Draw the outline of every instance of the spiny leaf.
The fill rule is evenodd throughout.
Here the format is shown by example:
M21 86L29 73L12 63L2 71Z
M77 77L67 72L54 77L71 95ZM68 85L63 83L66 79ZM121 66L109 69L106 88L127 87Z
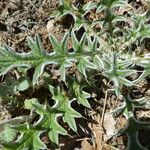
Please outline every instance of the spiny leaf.
M95 56L94 59L94 63L96 63L97 67L100 68L101 68L102 73L105 77L109 78L110 81L113 81L114 85L114 88L117 95L119 96L121 93L120 89L122 89L123 85L128 86L132 86L134 82L131 81L126 79L126 77L130 76L135 73L136 73L136 70L126 68L130 68L130 66L133 62L132 60L128 61L119 59L119 56L120 55L111 53L111 55L109 54L102 56L102 58L98 57L100 56Z
M62 40L61 41L60 43L56 38L54 38L56 37L52 35L54 34L49 33L49 38L53 47L55 52L57 52L57 53L62 55L66 53L67 53L67 45L68 33L65 33L65 34Z
M38 65L35 69L32 82L34 86L36 84L40 76L43 74L45 66L46 66L53 63L54 62L48 61L43 61L42 63L38 64Z
M51 141L56 144L59 145L58 136L58 134L67 135L67 131L63 128L57 123L57 117L59 117L53 114L49 117L51 118L45 118L48 120L43 124L43 128L44 127L48 128L48 126L50 130L48 134Z
M108 1L102 0L100 3L100 5L104 4L107 8L111 8L117 6L115 5L119 6L123 6L121 5L126 4L124 0L106 0Z
M92 2L87 2L83 7L83 9L85 12L86 13L92 9L93 9L97 7L96 3Z
M47 107L47 108L43 105L38 102L37 99L32 99L34 100L30 99L32 100L27 100L25 104L26 104L26 108L31 109L35 108L34 112L35 110L42 118L38 119L41 121L37 123L39 124L39 125L48 131L48 133L50 140L54 143L58 145L59 144L58 139L58 135L60 134L67 135L67 131L58 124L57 120L60 115L61 117L61 112L60 114L59 110L55 110L52 108Z
M144 148L140 143L138 139L138 133L139 129L143 129L149 127L150 130L150 124L148 123L146 123L138 121L133 117L132 117L128 119L128 123L126 127L123 131L123 132L127 134L128 138L128 142L129 140L127 147L127 149L131 150L133 149L142 150L140 149L144 150L147 150L147 148Z
M127 79L123 77L119 77L119 80L122 85L131 86L133 86L133 82L129 80L127 80Z
M87 37L88 43L88 47L87 51L94 52L97 50L97 46L98 42L96 37L94 37L93 41L91 37Z
M8 150L15 150L30 149L37 150L42 149L46 149L46 145L41 141L40 136L42 132L31 128L28 128L28 125L26 124L22 125L15 125L17 126L13 125L12 128L13 128L17 130L18 130L18 132L22 133L22 135L19 139L18 137L18 140L13 143L4 143L4 147Z
M55 50L55 52L60 53L61 53L61 49L62 51L61 46L59 41L58 43L58 40L52 35L54 34L49 33L49 38L53 47Z
M78 102L86 107L91 108L91 107L87 99L88 98L92 96L88 93L81 90L83 89L80 89L80 84L77 84L75 81L73 84L73 89L75 93L76 98Z
M87 59L90 57L83 57L85 58L81 58L77 66L78 70L87 78L86 73L86 68L96 69L97 68L95 64L94 64Z
M87 98L91 97L92 96L88 93L83 91L81 95L78 97L78 101L83 105L86 107L91 108L91 107L88 101L87 102Z
M77 132L77 129L74 118L82 117L81 116L81 114L74 110L71 106L71 102L67 96L65 95L64 91L60 91L59 87L58 89L52 88L54 87L49 86L49 88L51 92L53 95L52 97L56 102L55 108L63 113L63 117L62 115L64 121L68 123L68 124L71 128L73 131Z
M111 6L111 10L112 9L116 7L126 6L127 4L127 2L123 0L117 0L113 2Z
M100 56L96 55L95 55L93 61L93 62L97 67L98 70L103 71L105 69L105 65L101 57L100 59Z
M66 79L66 68L71 67L73 63L72 64L71 60L67 59L69 60L64 61L61 65L59 69L60 71L62 81L65 81Z
M40 38L38 34L36 34L35 37L35 41L30 37L27 38L28 44L30 48L32 51L32 53L35 53L33 54L41 57L43 54L44 56L44 52Z
M81 38L79 42L78 40L74 32L74 31L71 33L73 46L74 50L77 54L78 51L79 53L83 51L84 50L84 46L83 48L85 42L86 36L86 34L84 33Z
M101 4L97 7L96 11L97 13L101 12L107 8L105 5Z
M24 105L26 109L32 110L34 108L33 104L39 104L38 100L35 98L31 98L33 99L27 99L24 101Z
M74 53L69 53L67 49L66 50L67 45L68 33L65 34L61 42L58 42L55 37L51 34L49 36L54 49L54 52L48 53L44 52L43 48L42 47L41 41L38 35L35 36L35 40L33 40L30 36L28 39L28 43L31 49L31 52L27 53L18 53L12 50L9 46L5 45L5 47L0 49L0 75L4 75L5 74L10 70L16 67L21 67L32 68L34 67L35 69L32 82L34 86L38 81L39 77L41 77L44 71L45 66L49 65L50 64L55 64L59 66L60 66L60 71L62 74L61 78L64 82L65 80L65 70L67 67L71 67L72 62L77 62L81 60L79 64L80 64L81 67L79 67L80 71L85 75L85 71L86 67L93 69L95 68L94 64L87 59L87 56L94 55L93 48L91 50L91 45L88 46L90 46L89 51L85 51L84 47L85 45L86 34L83 35L80 41L78 41L76 37L74 32L72 32L72 39L73 43ZM85 57L83 61L82 61L81 57Z

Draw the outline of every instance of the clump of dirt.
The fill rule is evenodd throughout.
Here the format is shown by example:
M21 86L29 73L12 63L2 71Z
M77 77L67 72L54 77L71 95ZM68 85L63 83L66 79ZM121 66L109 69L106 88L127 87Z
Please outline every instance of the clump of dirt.
M49 20L50 20L50 16L57 7L59 4L59 0L51 0L53 1L47 0L40 1L34 0L35 1L27 0L14 0L8 1L10 0L7 0L0 2L0 9L1 13L0 20L0 45L4 44L2 43L7 43L8 45L13 47L16 51L20 52L24 51L28 51L28 47L26 41L26 37L29 36L33 36L36 34L34 33L39 33L42 37L46 36L46 38L48 34L46 26ZM42 41L46 41L45 37ZM58 33L62 31L57 31Z

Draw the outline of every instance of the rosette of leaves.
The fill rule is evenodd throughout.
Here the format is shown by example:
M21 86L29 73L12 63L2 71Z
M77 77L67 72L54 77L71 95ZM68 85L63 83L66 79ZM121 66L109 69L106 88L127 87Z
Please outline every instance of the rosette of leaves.
M131 67L134 63L135 62L131 59L132 60L124 60L119 58L119 53L112 52L112 53L105 54L100 57L101 56L96 55L94 58L94 64L96 64L98 68L102 74L102 75L106 77L111 81L113 82L113 86L112 90L114 90L117 96L121 95L123 86L129 86L129 87L133 86L133 82L126 78L136 73L136 70L132 69Z
M129 45L133 44L133 43L137 45L137 46L140 45L140 47L142 43L145 38L150 38L150 29L149 27L147 14L146 12L142 14L135 14L133 11L133 14L131 13L132 14L130 18L127 20L129 21L127 21L130 27L126 28L126 31L124 35L126 38L126 44Z

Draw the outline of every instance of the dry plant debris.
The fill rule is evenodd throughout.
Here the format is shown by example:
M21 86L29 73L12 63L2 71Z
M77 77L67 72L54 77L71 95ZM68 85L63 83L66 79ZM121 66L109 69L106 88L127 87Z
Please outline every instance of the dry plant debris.
M150 149L150 130L150 88L149 83L150 67L150 0L72 0L1 0L0 3L0 149L5 150L18 150L29 149L38 150L45 149L52 150L56 149L67 150L123 150L127 149L132 150Z

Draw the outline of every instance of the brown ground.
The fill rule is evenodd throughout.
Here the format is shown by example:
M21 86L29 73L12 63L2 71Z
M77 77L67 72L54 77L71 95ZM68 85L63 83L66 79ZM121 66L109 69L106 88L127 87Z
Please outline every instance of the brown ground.
M72 22L73 22L72 17L65 18L61 20L57 20L55 21L50 19L50 16L55 9L57 9L59 2L58 0L0 0L0 46L4 43L8 44L14 48L19 52L25 51L26 52L30 50L27 46L26 39L27 36L34 36L35 33L39 33L43 42L45 49L48 50L50 45L48 38L48 32L51 32L60 40L64 34L69 28ZM93 110L85 110L85 112L82 112L82 108L78 110L89 119L85 120L81 119L76 120L78 124L82 126L82 131L79 127L79 135L75 134L69 131L72 137L62 136L60 138L61 150L80 150L82 147L82 150L113 150L112 145L118 145L118 150L124 150L126 146L127 141L127 137L123 136L116 138L109 137L105 131L110 130L111 127L112 132L121 128L126 124L124 117L119 117L116 125L116 122L111 115L108 120L102 116L111 110L112 110L118 106L119 102L115 96L109 95L105 97L107 95L102 95L99 99L106 103L95 102L91 103ZM145 83L139 84L139 89L135 89L133 97L140 98L141 94L147 97L150 97L149 79L145 80ZM150 133L148 134L147 132L141 131L139 137L143 145L148 145L150 150ZM0 120L11 118L9 112L4 108L0 105ZM137 118L150 118L150 111L137 110ZM145 9L145 6L140 3L133 2L134 6L140 9ZM43 137L43 141L48 142L47 137ZM107 127L111 120L113 126ZM145 134L147 140L142 140ZM53 149L49 143L48 144L50 149ZM68 24L68 18L71 21ZM91 0L85 0L86 2ZM107 117L107 115L104 116Z

